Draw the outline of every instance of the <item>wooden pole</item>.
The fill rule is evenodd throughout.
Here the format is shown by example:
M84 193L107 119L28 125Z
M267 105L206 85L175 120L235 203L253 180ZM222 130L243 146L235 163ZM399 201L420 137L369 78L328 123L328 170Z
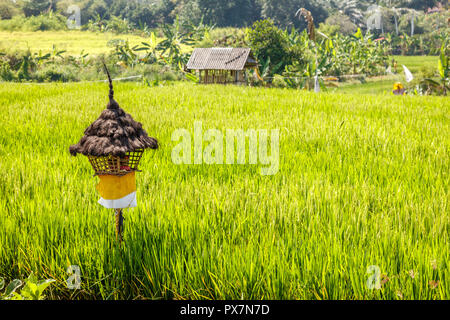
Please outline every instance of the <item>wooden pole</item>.
M116 234L116 240L120 242L118 243L122 243L123 239L123 214L122 209L115 209L115 216Z

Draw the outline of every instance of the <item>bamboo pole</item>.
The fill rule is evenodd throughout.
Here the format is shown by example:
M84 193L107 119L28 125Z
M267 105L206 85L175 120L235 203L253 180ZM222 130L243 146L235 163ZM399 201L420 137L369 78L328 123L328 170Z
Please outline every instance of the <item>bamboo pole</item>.
M118 243L122 243L123 239L123 213L122 209L115 209L115 216L116 234L116 240L120 242Z

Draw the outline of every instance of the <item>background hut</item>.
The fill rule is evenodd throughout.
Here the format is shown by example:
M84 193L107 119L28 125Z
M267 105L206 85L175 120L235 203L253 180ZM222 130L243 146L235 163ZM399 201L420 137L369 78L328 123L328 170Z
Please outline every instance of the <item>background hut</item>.
M195 48L186 66L187 70L195 70L199 76L199 82L204 84L213 83L218 83L225 84L229 83L238 84L242 84L246 82L245 75L245 69L255 68L259 65L253 56L250 48Z

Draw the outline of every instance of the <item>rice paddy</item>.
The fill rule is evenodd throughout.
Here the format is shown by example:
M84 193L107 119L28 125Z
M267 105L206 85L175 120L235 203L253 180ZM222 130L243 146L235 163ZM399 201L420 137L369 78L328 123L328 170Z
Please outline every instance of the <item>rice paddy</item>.
M120 39L129 42L130 48L143 42L149 41L147 37L129 34L117 34L105 32L104 33L96 32L71 30L73 31L41 31L27 32L17 31L13 32L5 31L0 31L0 49L8 51L12 48L15 50L29 50L33 53L41 51L44 53L52 52L54 46L58 50L65 50L63 56L68 55L79 55L82 51L92 56L109 53L113 48L108 42ZM158 41L162 40L160 37Z
M198 86L186 83L150 88L137 83L115 83L115 97L122 108L143 124L149 135L158 138L160 149L146 151L137 174L137 208L125 210L125 233L122 248L115 241L113 212L98 205L97 180L87 159L83 156L71 157L67 148L79 140L84 130L106 108L108 87L103 83L83 83L36 85L1 83L0 88L0 171L0 277L24 279L32 271L42 278L56 279L46 292L49 299L446 299L450 298L449 245L449 198L450 106L448 98L328 93L229 86ZM170 140L174 130L184 128L193 133L194 121L201 121L205 129L280 129L279 172L272 176L259 175L260 165L174 165L170 152L177 143ZM72 265L80 266L81 289L67 289L67 268ZM371 276L367 271L371 265L380 269L380 289L370 289L367 284Z
M94 55L110 52L112 47L108 47L108 42L115 39L129 40L130 46L139 45L142 41L146 41L144 37L132 35L118 35L110 33L100 33L81 31L55 31L15 32L0 31L0 48L6 49L13 48L17 50L25 50L29 49L32 53L41 51L45 53L51 52L53 46L59 50L64 50L66 54L79 55L81 51Z

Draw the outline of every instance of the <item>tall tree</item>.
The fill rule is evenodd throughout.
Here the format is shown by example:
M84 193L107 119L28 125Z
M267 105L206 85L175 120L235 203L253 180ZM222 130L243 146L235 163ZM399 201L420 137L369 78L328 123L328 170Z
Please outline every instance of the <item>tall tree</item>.
M327 18L328 14L327 12L319 2L312 0L260 0L262 8L262 18L272 18L276 24L283 27L293 26L297 28L306 28L306 23L302 20L300 20L295 17L295 13L302 7L310 11L314 18L314 22L317 24L323 21Z
M379 4L389 8L393 8L394 7L398 8L400 7L405 8L409 8L417 10L426 10L427 8L431 8L435 6L436 6L439 1L440 0L382 0L384 1L379 1Z
M44 13L50 9L54 9L54 5L53 1L49 0L24 0L22 9L26 17L32 16L36 16L42 13Z
M257 0L233 0L231 6L226 10L225 14L226 24L229 26L237 27L248 26L257 20L261 18L261 3Z
M226 19L226 13L228 9L232 7L234 2L233 0L229 1L213 0L196 0L200 9L201 14L204 18L204 22L210 25L214 24L217 26L227 26Z

